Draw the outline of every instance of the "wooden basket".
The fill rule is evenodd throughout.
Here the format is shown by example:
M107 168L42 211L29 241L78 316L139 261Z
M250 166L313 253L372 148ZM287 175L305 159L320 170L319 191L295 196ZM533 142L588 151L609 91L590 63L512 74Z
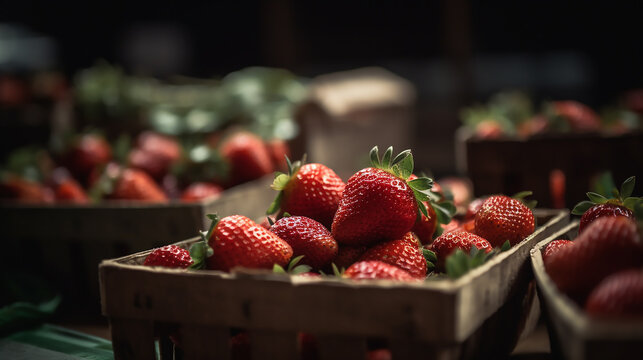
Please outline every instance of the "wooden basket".
M268 177L231 188L223 192L219 198L194 203L174 202L167 204L146 204L131 202L107 202L96 205L34 205L0 204L0 226L3 232L3 251L0 257L3 270L13 272L17 271L28 272L44 277L55 289L63 294L65 310L75 312L82 309L99 316L99 294L97 281L100 260L122 256L135 252L165 245L193 236L198 230L207 228L205 213L216 213L224 216L239 213L254 218L262 216L276 194L269 186L273 178Z
M455 281L444 279L415 284L386 281L356 282L332 278L319 279L283 276L261 271L246 271L229 274L215 271L192 272L139 266L150 251L101 262L100 269L102 312L110 321L116 359L150 359L154 357L154 335L160 335L162 359L170 359L166 328L178 328L185 357L191 359L226 359L230 358L229 339L231 328L246 329L250 335L253 358L298 359L296 335L301 331L314 334L318 340L321 359L364 359L367 339L385 339L395 359L436 357L440 359L495 358L508 355L515 344L534 296L529 290L532 277L527 255L533 246L568 224L568 211L539 211L537 217L543 225L519 244ZM177 243L187 248L196 238Z
M578 221L574 221L539 243L531 251L531 257L532 265L538 287L538 293L549 331L552 353L560 358L576 360L577 359L643 359L643 322L602 319L597 319L587 316L571 299L559 292L556 286L545 271L541 252L549 242L558 239L574 239L578 232Z

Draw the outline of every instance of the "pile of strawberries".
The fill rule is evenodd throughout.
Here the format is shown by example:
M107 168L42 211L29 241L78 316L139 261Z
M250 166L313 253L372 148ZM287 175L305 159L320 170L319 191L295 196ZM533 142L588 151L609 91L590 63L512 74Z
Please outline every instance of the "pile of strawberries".
M310 276L330 273L352 279L387 279L409 281L424 280L428 275L446 272L455 277L460 276L471 268L480 265L501 248L515 245L534 231L535 224L533 212L518 199L500 195L490 197L479 202L479 208L470 213L467 230L462 226L447 231L444 225L450 222L456 208L442 194L432 191L436 186L430 178L413 176L413 157L408 149L394 157L392 148L387 149L381 159L376 146L370 153L371 166L357 172L345 183L329 168L323 164L287 161L288 173L277 173L272 187L279 192L267 214L276 214L260 225L240 214L221 218L211 215L212 223L208 232L202 233L203 241L196 243L191 250L191 260L187 251L173 246L156 249L146 260L145 265L188 267L230 271L236 267L272 269Z
M553 241L542 251L545 269L559 290L583 307L589 315L601 317L625 317L634 315L643 316L643 230L637 227L635 212L640 213L643 203L643 198L631 196L634 188L635 180L632 176L624 182L620 190L614 189L612 199L592 192L588 193L589 201L581 202L574 208L573 213L581 216L578 237L573 241L561 239Z
M175 198L187 202L216 197L226 188L270 174L279 168L280 159L289 154L289 148L283 140L265 141L248 131L235 131L223 136L216 133L201 144L185 149L175 137L147 131L140 134L132 146L126 141L119 141L113 146L100 135L89 133L69 138L61 150L48 152L41 149L27 161L16 155L18 165L7 163L0 171L0 200L8 200L26 203L68 203L85 204L106 199L163 203Z

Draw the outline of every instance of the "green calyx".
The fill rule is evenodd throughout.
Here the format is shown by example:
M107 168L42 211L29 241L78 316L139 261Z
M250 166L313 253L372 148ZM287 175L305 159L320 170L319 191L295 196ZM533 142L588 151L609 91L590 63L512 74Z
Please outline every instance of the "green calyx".
M425 259L427 263L427 273L434 271L436 267L437 262L437 258L436 254L432 251L425 248L422 248L422 252Z
M530 209L533 210L537 205L537 200L527 200L526 197L533 195L533 191L522 191L520 192L515 194L511 197L513 198L520 201L526 206Z
M291 162L289 158L285 156L288 168L288 173L276 172L274 180L271 186L271 188L280 192L278 194L271 204L266 212L267 216L276 213L280 209L283 197L283 191L292 178L296 175L299 170L306 162L306 154L304 154L301 160Z
M579 202L572 210L572 214L577 215L582 215L590 208L599 204L610 204L619 206L623 206L634 212L637 218L641 218L642 214L640 209L643 208L643 197L635 197L631 196L635 186L635 176L631 176L622 183L622 184L619 190L615 185L611 188L611 197L595 192L587 192L587 196L589 200Z
M312 269L309 265L298 264L304 256L303 254L292 259L287 266L286 270L278 264L273 264L273 273L281 274L285 274L296 275L308 272Z
M419 220L422 215L429 217L425 206L422 202L430 200L432 195L430 190L433 185L433 179L426 177L422 177L409 181L406 180L413 174L414 164L413 157L410 150L404 150L393 158L393 146L389 147L380 160L378 147L376 146L371 149L370 154L371 165L375 168L383 170L405 181L412 190L415 196L418 210L417 216Z
M507 250L511 247L509 241L507 241L499 248L493 249L491 252L487 253L483 250L479 250L476 246L472 246L469 252L467 253L458 248L454 253L447 257L445 265L447 276L452 279L456 279L464 275L473 269L483 265L498 254Z
M218 223L219 219L217 214L207 214L206 217L211 220L210 226L207 232L205 231L199 231L201 239L192 245L189 250L193 263L189 268L194 270L205 269L206 265L206 259L213 255L213 250L208 244L209 239L212 235L213 230Z

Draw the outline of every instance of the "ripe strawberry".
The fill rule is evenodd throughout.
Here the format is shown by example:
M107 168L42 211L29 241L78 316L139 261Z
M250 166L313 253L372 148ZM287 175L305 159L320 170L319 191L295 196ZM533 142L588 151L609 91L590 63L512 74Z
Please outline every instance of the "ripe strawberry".
M275 263L283 267L287 265L293 254L293 250L289 244L273 233L260 226L253 221L244 216L238 215L232 215L219 220L212 220L216 223L207 244L213 249L213 255L207 259L208 269L230 271L233 267L259 268L272 269Z
M465 220L470 220L475 219L475 216L478 211L482 206L483 202L489 197L480 197L482 198L477 198L472 201L468 204L467 209L465 216Z
M337 256L338 247L337 243L328 230L320 223L312 219L301 216L291 216L280 219L270 227L271 231L289 244L292 248L293 256L304 256L300 263L308 265L314 269L320 269L329 264Z
M276 170L284 172L288 170L287 167L288 167L285 158L291 156L289 146L284 140L275 138L271 140L266 142L266 146L274 167Z
M338 248L338 253L333 262L338 268L347 268L356 262L367 249L367 246L358 246L342 245L340 244Z
M93 171L107 164L112 158L112 151L111 147L103 137L93 134L85 134L78 137L74 140L64 156L64 162L75 177L85 184L89 182L89 177Z
M475 219L472 219L462 223L459 228L460 229L471 233L475 233Z
M475 219L475 228L476 234L488 240L494 247L498 247L508 240L512 246L518 243L533 232L535 228L535 219L531 209L526 206L519 200L502 195L490 196L482 205L476 214Z
M462 224L459 220L455 219L451 219L451 221L449 223L441 225L442 227L442 232L445 233L457 230L461 228Z
M636 222L628 218L620 216L618 217L602 217L591 223L585 231L579 235L572 246L566 246L560 249L545 260L544 264L547 272L560 291L575 299L584 299L591 289L606 276L621 270L643 265L643 246L641 237L637 232Z
M218 198L223 190L220 186L211 183L201 182L195 182L197 183L190 184L183 192L181 196L182 201L190 202L199 201L205 199L214 199Z
M266 213L271 214L279 210L294 215L305 216L315 220L330 228L341 198L345 185L341 179L336 175L334 171L324 165L315 163L302 165L302 160L291 164L288 159L288 174L278 174L275 178L272 188L280 192Z
M45 187L41 184L37 182L31 181L21 177L13 175L6 175L0 183L0 199L6 199L24 203L54 203L54 195L51 190Z
M571 128L572 131L598 131L600 128L600 123L598 115L590 108L583 104L575 101L556 101L551 103L551 107L549 110L549 114L553 119L554 125L557 122L564 122L558 126L566 126L563 128Z
M72 203L83 204L89 203L89 198L85 191L76 180L72 178L67 169L63 168L56 168L52 173L51 182L51 186L54 191L56 201L68 202Z
M601 316L639 316L643 315L643 272L639 269L634 269L613 274L607 277L598 284L591 292L585 305L585 309L590 315Z
M149 131L140 134L137 141L137 147L130 152L128 158L130 166L144 171L156 180L162 179L169 171L172 165L180 159L182 150L179 144L174 138Z
M633 210L638 206L643 205L643 198L631 197L635 184L635 177L633 176L624 181L619 190L615 188L611 190L615 197L607 198L597 193L592 192L588 192L587 195L590 201L583 201L577 204L572 211L573 215L582 215L579 227L579 234L583 232L590 223L601 217L610 216L623 216L634 219L634 215Z
M398 267L379 261L361 261L352 265L345 271L344 276L351 279L357 280L380 279L386 279L402 281L411 281L418 280L406 271Z
M379 261L393 265L405 270L412 276L419 278L425 278L427 273L427 263L416 241L415 245L410 239L404 239L393 240L377 244L368 250L360 257L359 261L367 261L374 260ZM408 234L413 234L409 232Z
M550 195L552 203L553 208L559 209L566 208L565 204L566 178L565 173L559 169L555 169L550 172L549 177L549 185Z
M500 124L494 120L486 120L482 121L476 125L475 130L476 136L481 139L495 139L499 138L504 134L504 130Z
M491 244L485 239L477 235L461 230L453 230L455 231L446 232L441 235L432 242L428 249L434 252L438 260L436 265L439 271L444 271L445 267L446 258L458 248L468 253L472 246L474 246L488 254L492 249Z
M230 185L234 185L260 178L273 172L274 168L269 154L262 140L254 134L247 132L238 132L225 139L221 146L221 154L228 163L230 167Z
M179 247L175 245L168 245L163 247L155 249L147 256L143 264L146 266L160 266L174 268L187 268L194 263L188 250Z
M559 239L561 240L555 240L549 243L545 248L542 253L542 254L543 261L547 261L545 260L550 257L555 253L559 251L560 249L564 247L573 245L573 241L569 240Z
M429 200L429 196L432 180L428 178L420 178L407 182L406 179L412 174L413 162L412 156L408 150L397 156L391 162L392 154L392 147L388 148L381 162L377 152L377 146L371 150L371 162L373 166L359 171L348 180L332 224L332 234L340 244L355 245L363 245L376 243L382 241L400 238L414 226L418 214L428 215L425 208L421 202Z
M106 186L103 190L107 198L121 200L132 200L150 202L167 202L168 198L150 176L140 170L128 168L122 169L113 163L105 169L105 174L100 178L98 186Z

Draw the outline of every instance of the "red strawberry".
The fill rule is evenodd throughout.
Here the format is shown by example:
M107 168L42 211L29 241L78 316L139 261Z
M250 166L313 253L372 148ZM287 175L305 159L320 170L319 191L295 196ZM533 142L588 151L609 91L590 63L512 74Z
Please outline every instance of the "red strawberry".
M477 198L470 202L468 206L467 205L467 210L465 216L465 220L470 220L475 219L475 216L478 211L482 206L482 205L487 198L488 197L484 197L480 198Z
M298 161L288 165L288 174L278 174L271 188L281 191L267 212L271 214L279 210L294 215L305 216L315 220L330 228L337 209L345 186L342 180L336 175L334 171L324 165L315 163L307 164Z
M291 216L279 219L275 224L270 227L271 231L289 244L292 248L293 252L293 256L304 256L300 263L308 265L315 269L320 269L329 264L337 256L338 247L337 243L328 230L320 223L312 219L301 216Z
M213 250L213 255L207 259L208 268L217 270L230 271L233 267L259 268L272 269L275 263L283 267L287 265L293 254L293 250L289 244L273 233L260 226L253 221L244 216L238 215L233 215L224 218L217 222L208 241L209 245Z
M552 204L553 208L560 209L565 208L565 195L566 187L565 183L566 181L566 177L563 171L559 169L555 169L550 172L549 177L549 187Z
M197 183L190 184L183 192L181 196L182 201L190 202L199 201L205 199L214 199L218 198L223 190L220 186L211 183L201 182L195 182Z
M332 262L339 268L347 268L356 262L367 249L366 246L359 246L339 245L337 257Z
M436 238L428 248L434 252L438 260L437 267L440 271L444 271L445 267L446 258L459 248L465 252L468 252L471 248L473 246L488 253L492 250L491 244L485 239L477 235L461 230L453 230L455 231L446 232Z
M254 134L247 132L238 132L225 139L221 147L221 153L228 163L230 167L231 185L234 185L260 178L273 172L274 168L269 154L262 140Z
M475 219L475 228L476 234L486 239L495 247L501 246L505 241L509 241L512 246L518 243L533 232L535 228L535 219L532 211L519 200L504 195L490 196L482 205L476 214Z
M89 203L89 198L85 191L75 179L73 179L67 170L63 168L56 168L52 174L52 187L54 190L56 201L75 203L80 204L85 204Z
M160 266L174 268L186 268L193 264L189 251L174 245L169 245L160 248L154 249L146 258L143 265L148 266Z
M499 138L503 135L504 131L501 125L497 121L493 120L486 120L478 123L475 128L475 132L477 137L481 139L494 139Z
M623 216L634 219L633 210L637 207L643 205L643 198L631 197L635 184L635 177L633 176L624 181L620 188L620 190L616 188L612 188L613 198L607 198L597 193L592 192L588 192L587 195L590 201L583 201L577 204L571 212L575 215L582 215L579 227L579 233L582 233L590 223L601 217L612 216Z
M574 131L598 131L600 128L600 123L598 115L590 108L583 104L575 101L556 101L551 103L551 112L554 117L560 118Z
M290 151L288 145L284 140L276 138L266 142L266 146L274 167L277 171L287 171L287 163L285 158L291 156Z
M24 203L54 203L54 195L51 190L45 187L41 183L31 181L18 176L9 175L0 182L0 199L6 199L13 200Z
M406 179L412 174L413 162L411 153L406 151L399 155L391 162L392 154L392 148L388 148L381 163L375 146L371 152L371 161L374 167L367 168L359 171L348 180L332 224L332 234L339 243L350 245L372 244L382 241L400 238L414 226L418 212L418 205L429 199L428 193L433 181L424 177L407 182ZM420 211L426 211L425 206L420 206Z
M551 242L547 245L543 251L542 255L543 261L547 261L545 260L550 257L564 247L573 245L573 242L570 240L559 239L561 240L555 240Z
M451 220L449 223L441 225L443 230L443 233L445 233L457 230L461 227L462 223L459 220L455 219L451 219Z
M438 223L437 215L433 207L426 201L421 204L426 207L427 212L428 216L422 215L420 219L416 221L412 229L413 232L417 235L420 240L422 244L427 244L433 241L433 235L437 229Z
M583 299L597 283L607 276L621 270L643 265L643 246L641 237L637 232L637 227L634 221L625 217L602 217L591 223L585 231L579 235L572 246L566 246L560 249L545 260L544 264L547 272L560 291L575 299Z
M169 171L172 165L178 161L181 157L181 147L174 138L149 131L140 134L137 143L137 147L130 152L129 157L129 163L131 167L143 170L156 180L162 179Z
M344 276L351 279L357 280L380 279L386 279L402 281L411 281L418 280L406 271L398 267L379 261L361 261L352 265L345 271Z
M471 233L475 233L475 219L472 219L462 223L459 228L463 230Z
M427 263L419 247L417 242L413 243L412 240L404 239L393 240L381 243L374 246L368 250L360 257L360 261L376 260L393 265L405 270L411 275L417 278L422 278L426 277L427 271ZM406 233L412 235L412 233Z
M616 273L607 277L598 284L591 292L585 305L585 309L589 314L597 316L617 316L626 317L643 315L643 272L639 269L635 269Z
M126 200L132 200L150 202L167 202L168 198L158 185L154 181L151 177L141 170L127 168L122 170L118 169L115 172L109 165L106 172L113 182L113 190L107 194L107 198L111 199Z
M89 177L93 171L107 164L112 158L112 150L110 146L103 137L93 134L85 134L75 139L70 148L66 151L64 162L75 178L86 184L89 180Z

